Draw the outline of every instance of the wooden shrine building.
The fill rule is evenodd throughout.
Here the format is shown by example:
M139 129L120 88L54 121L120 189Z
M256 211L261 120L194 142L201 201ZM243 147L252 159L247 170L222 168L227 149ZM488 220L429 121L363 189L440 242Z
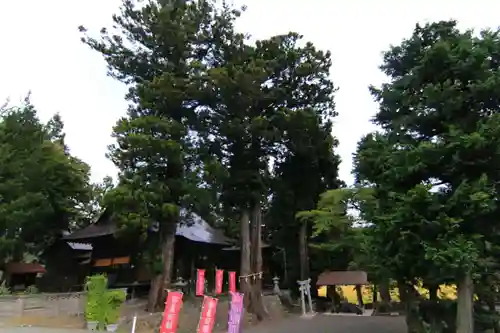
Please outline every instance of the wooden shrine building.
M84 228L64 237L64 241L91 244L92 249L89 274L106 273L110 284L116 287L124 287L141 285L148 286L152 275L148 266L140 258L141 247L139 236L123 236L118 233L117 223L113 220L110 210L105 210L96 222ZM196 268L207 268L207 278L214 274L208 272L216 267L230 269L234 267L224 267L226 252L221 250L233 245L235 241L225 236L222 231L213 228L196 214L189 214L181 211L181 222L177 228L176 234L174 268L174 279L181 277L185 280L195 280ZM149 232L156 232L154 224Z

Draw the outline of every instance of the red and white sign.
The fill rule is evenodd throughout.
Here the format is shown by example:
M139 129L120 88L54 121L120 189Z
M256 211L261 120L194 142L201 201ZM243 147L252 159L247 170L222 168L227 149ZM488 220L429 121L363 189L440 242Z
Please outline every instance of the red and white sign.
M212 333L215 321L216 310L218 299L211 297L205 296L204 298L201 315L198 327L197 333Z
M223 285L223 276L224 272L225 271L217 269L219 270L216 270L216 279L215 290L216 294L220 294L222 293Z
M177 329L179 314L182 305L183 299L182 301L183 295L181 292L169 292L166 300L164 312L162 322L160 328L160 333L175 333Z
M236 272L232 271L230 271L229 274L229 291L232 292L236 292Z
M197 273L196 290L196 296L202 296L204 295L205 283L205 270L203 269L197 269Z

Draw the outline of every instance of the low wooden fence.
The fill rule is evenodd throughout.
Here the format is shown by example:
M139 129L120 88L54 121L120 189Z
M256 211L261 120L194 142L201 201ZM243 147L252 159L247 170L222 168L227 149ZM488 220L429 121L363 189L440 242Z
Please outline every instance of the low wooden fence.
M64 293L24 295L18 295L0 296L0 317L38 316L55 316L68 315L75 316L83 315L85 307L86 296L84 292L77 293Z

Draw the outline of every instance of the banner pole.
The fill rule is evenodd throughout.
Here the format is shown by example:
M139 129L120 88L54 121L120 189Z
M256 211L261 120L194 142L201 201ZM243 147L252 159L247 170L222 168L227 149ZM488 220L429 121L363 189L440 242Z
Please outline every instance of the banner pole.
M133 318L131 333L135 333L136 327L137 317L136 313Z

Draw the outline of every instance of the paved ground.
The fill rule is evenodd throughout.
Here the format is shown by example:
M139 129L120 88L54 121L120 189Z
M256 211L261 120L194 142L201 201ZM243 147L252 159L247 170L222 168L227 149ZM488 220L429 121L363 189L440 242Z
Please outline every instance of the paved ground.
M266 328L258 327L249 330L245 330L244 333L406 333L406 327L404 317L360 316L339 316L317 315L309 319L297 318L293 318L279 325Z
M62 329L44 328L22 327L18 327L14 328L0 328L0 333L87 333L90 332L86 330L66 329Z
M292 318L282 323L275 325L270 324L265 327L256 327L252 329L244 330L244 333L406 333L406 328L403 317L386 317L336 316L318 315L314 317L306 319L300 318ZM84 333L89 331L79 330L49 329L45 328L37 328L19 327L17 328L0 328L0 333Z

